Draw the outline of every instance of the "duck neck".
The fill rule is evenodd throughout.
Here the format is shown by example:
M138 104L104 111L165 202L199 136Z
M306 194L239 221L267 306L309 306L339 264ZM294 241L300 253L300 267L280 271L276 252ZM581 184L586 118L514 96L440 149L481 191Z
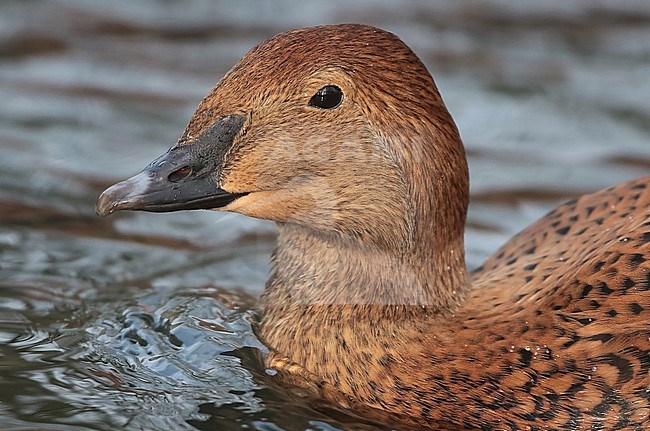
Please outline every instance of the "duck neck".
M349 238L323 234L302 226L287 224L280 226L278 246L273 255L274 273L267 284L263 299L264 313L261 324L261 335L269 346L301 363L308 362L302 342L309 339L317 346L324 329L353 337L373 334L374 340L384 344L396 341L395 332L401 327L414 328L414 321L452 314L462 305L469 287L464 258L462 236L446 242L444 248L435 248L429 238L409 242L418 245L407 248L406 252L394 253Z

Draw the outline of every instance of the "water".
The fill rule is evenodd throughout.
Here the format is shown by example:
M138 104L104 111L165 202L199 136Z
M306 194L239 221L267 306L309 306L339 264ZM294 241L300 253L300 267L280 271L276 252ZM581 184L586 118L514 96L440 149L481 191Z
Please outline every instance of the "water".
M260 362L265 350L251 329L255 301L269 272L267 260L274 242L274 225L233 215L204 212L160 215L128 213L101 220L94 215L94 200L104 187L141 169L175 141L198 102L226 70L253 45L284 29L330 22L367 22L397 32L421 57L433 73L468 148L472 181L472 200L467 237L468 263L474 267L517 231L565 199L650 172L650 5L645 1L570 1L392 2L348 1L257 4L203 1L3 1L0 5L0 359L0 429L41 430L241 429L286 430L387 429L319 402L302 398L266 372Z

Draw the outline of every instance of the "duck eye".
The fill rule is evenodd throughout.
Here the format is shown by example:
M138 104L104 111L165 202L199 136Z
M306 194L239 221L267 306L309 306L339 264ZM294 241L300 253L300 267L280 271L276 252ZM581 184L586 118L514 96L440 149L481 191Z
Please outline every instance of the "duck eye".
M311 98L309 102L309 106L325 109L332 109L337 107L341 102L343 97L343 93L341 89L337 86L333 85L328 85L323 87L314 94Z

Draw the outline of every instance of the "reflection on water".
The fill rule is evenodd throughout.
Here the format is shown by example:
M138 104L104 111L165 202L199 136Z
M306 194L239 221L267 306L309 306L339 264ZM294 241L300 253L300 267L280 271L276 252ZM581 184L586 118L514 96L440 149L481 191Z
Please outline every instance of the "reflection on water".
M456 1L397 4L365 1L303 2L299 7L287 0L250 6L219 2L190 2L7 1L0 4L0 422L4 429L110 430L117 429L234 429L285 430L382 429L386 428L297 396L265 372L260 361L264 348L251 330L255 301L269 272L267 258L273 246L274 225L231 215L202 212L164 215L128 214L96 219L93 208L96 195L112 181L133 174L174 142L201 97L246 50L270 35L289 28L328 22L356 21L375 24L398 33L430 66L467 145L473 184L467 243L469 264L475 266L508 237L564 199L649 172L650 6L645 1L598 2L579 0L551 2Z

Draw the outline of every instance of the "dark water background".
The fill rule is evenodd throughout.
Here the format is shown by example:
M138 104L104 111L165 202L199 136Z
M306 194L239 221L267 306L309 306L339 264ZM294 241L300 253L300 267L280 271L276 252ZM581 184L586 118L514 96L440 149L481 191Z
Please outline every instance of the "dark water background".
M461 131L468 150L472 180L472 201L467 238L468 262L475 267L511 235L565 199L650 172L650 1L532 1L427 1L399 2L286 0L273 2L171 1L3 0L0 4L0 430L227 430L231 429L286 430L381 429L297 397L264 372L258 357L263 348L252 332L248 317L269 271L267 259L273 245L274 225L229 214L201 212L160 215L129 213L99 220L94 214L94 200L104 187L136 172L174 143L200 99L235 61L255 44L280 31L301 26L338 22L363 22L377 25L399 34L428 64Z

